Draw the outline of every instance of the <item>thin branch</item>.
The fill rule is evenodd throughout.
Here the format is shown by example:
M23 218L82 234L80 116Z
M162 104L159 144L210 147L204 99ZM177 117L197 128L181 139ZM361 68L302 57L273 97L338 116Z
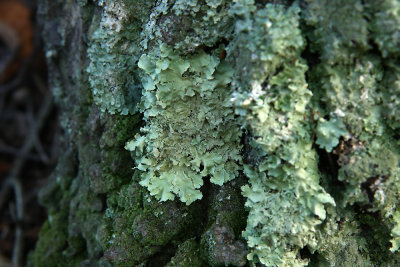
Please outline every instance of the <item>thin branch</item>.
M8 154L11 155L16 156L20 153L18 149L9 146L3 145L5 144L0 144L0 153L4 154ZM39 157L31 153L26 156L26 159L33 161L42 161Z
M29 56L23 60L21 67L20 67L18 72L14 79L7 83L0 85L0 94L3 94L8 92L21 84L31 63L32 59L32 55Z
M52 108L52 95L51 90L48 90L46 94L41 108L35 121L30 130L30 132L23 146L20 150L14 162L13 168L12 168L8 177L4 182L0 192L0 208L2 208L7 198L10 188L14 190L16 201L17 217L18 221L22 222L24 218L24 204L22 188L18 178L30 151L35 144L35 140L44 124L47 117L49 115ZM13 252L13 257L12 261L15 266L22 266L23 238L23 230L20 224L17 224L15 236L15 240Z

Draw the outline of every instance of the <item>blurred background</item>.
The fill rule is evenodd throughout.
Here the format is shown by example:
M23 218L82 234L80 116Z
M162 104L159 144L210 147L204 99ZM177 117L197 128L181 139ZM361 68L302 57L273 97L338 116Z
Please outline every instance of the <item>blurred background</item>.
M53 106L51 94L47 86L47 73L44 54L42 50L43 41L40 35L40 27L35 16L37 8L37 1L29 0L0 0L0 266L25 266L29 252L34 248L42 224L46 218L46 212L40 205L38 201L40 189L45 185L47 178L54 168L57 158L61 131L57 119L57 111Z

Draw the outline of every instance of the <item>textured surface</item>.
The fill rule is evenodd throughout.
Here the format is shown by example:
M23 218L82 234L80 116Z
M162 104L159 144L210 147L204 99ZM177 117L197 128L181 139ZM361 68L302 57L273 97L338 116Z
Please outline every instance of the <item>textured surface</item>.
M66 151L52 180L43 192L42 202L49 208L49 219L42 229L41 238L31 258L34 266L54 266L62 260L66 266L86 265L97 266L244 266L249 264L271 266L395 266L400 264L399 167L400 92L399 79L400 6L396 0L360 1L280 1L224 0L130 1L43 1L41 12L45 18L44 33L50 33L47 51L54 94L64 112L62 118ZM68 12L70 20L63 20L51 13Z
M217 56L208 55L202 51L187 58L182 58L175 54L167 47L161 46L157 56L144 54L137 65L147 73L143 83L144 89L141 105L145 120L148 124L140 130L145 134L127 143L126 148L136 152L137 169L144 171L140 184L147 187L151 194L162 201L173 200L175 194L179 196L180 200L189 204L203 197L199 189L203 184L203 177L210 176L210 181L215 184L221 185L237 176L239 167L235 161L240 160L239 151L241 147L239 143L240 131L229 100L230 96L228 85L230 83L233 70L224 62L220 63Z

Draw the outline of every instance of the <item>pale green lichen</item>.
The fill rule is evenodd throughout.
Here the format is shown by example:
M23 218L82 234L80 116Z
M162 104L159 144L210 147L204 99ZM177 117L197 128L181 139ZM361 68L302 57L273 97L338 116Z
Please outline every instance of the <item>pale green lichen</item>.
M394 215L393 216L394 226L392 230L391 234L393 238L391 240L392 246L390 250L393 252L397 252L400 247L400 212L396 211Z
M250 144L262 156L256 161L250 157L246 160L251 164L245 165L244 172L249 178L249 185L242 187L243 193L247 198L246 206L250 209L246 229L243 234L252 250L248 256L249 261L259 262L267 266L298 266L307 264L307 260L298 257L299 250L306 245L313 250L318 247L317 228L326 218L325 205L336 205L333 199L319 184L318 157L312 146L310 123L304 119L310 117L308 106L312 95L305 80L306 65L300 56L305 44L299 28L299 9L297 4L287 9L284 5L267 4L264 9L256 10L254 6L246 1L236 1L233 12L238 18L234 39L228 50L229 55L239 55L235 60L236 72L234 84L236 90L233 96L237 111L252 137ZM250 45L243 40L251 40Z
M318 123L317 132L317 138L316 142L320 147L325 149L329 152L331 152L333 148L337 146L339 143L339 137L344 136L348 133L347 132L343 123L339 118L334 118L328 121L322 118L320 118Z
M318 99L319 103L325 105L325 109L319 109L319 112L332 118L339 117L346 127L346 128L352 135L360 137L364 135L373 134L379 136L383 134L384 128L384 124L380 117L381 111L379 100L382 96L377 87L382 78L382 68L379 60L376 56L370 55L365 56L360 56L354 63L348 64L338 64L334 65L326 64L321 64L315 68L313 79L318 80L318 90L316 90L315 98Z
M240 151L239 138L241 134L229 101L230 92L227 85L231 82L232 70L226 62L221 62L217 56L207 54L201 50L193 55L182 57L167 46L161 44L160 49L154 49L151 53L143 55L140 59L139 66L146 74L143 79L143 96L140 109L144 112L144 120L148 123L141 129L142 133L126 144L126 149L134 152L137 164L137 168L143 172L140 184L147 187L151 194L161 201L172 200L176 194L180 200L189 204L203 197L199 189L203 184L203 178L210 175L210 182L221 185L237 176L239 167L237 163L240 159Z

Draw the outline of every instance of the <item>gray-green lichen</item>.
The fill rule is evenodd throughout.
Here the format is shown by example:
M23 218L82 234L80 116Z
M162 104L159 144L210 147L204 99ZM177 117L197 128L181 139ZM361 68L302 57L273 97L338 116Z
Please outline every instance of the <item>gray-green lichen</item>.
M369 9L371 22L369 26L372 36L373 40L380 50L384 58L396 57L400 55L400 46L399 48L400 36L399 28L400 20L400 5L399 1L393 0L380 0L378 1L367 1L365 4L367 9Z
M151 15L142 33L142 39L141 44L145 50L154 46L158 46L158 42L161 41L165 44L183 53L192 52L199 48L212 47L217 43L230 38L233 30L233 21L231 16L229 16L230 6L232 5L231 1L223 0L207 0L203 1L193 0L181 0L173 1L163 0L158 2Z
M100 107L102 111L107 111L112 114L116 113L127 114L132 114L137 111L136 106L140 99L140 80L137 73L137 61L140 54L139 41L140 32L144 14L139 12L143 9L133 8L134 5L150 6L149 1L142 0L134 3L126 0L121 1L99 0L98 5L102 7L102 13L100 17L96 16L92 28L92 32L90 35L90 45L87 51L90 63L87 69L94 102Z
M139 66L146 74L143 80L143 97L140 105L147 125L141 129L142 135L138 135L126 145L126 149L135 152L137 168L143 172L140 184L147 187L150 193L162 201L173 200L175 195L188 205L194 201L203 198L199 188L203 185L203 177L210 176L210 182L220 185L237 177L239 167L237 163L240 159L239 154L240 148L239 141L240 131L235 119L229 98L230 92L227 85L231 82L232 69L215 55L209 55L200 50L195 54L188 56L182 57L167 46L161 45L159 49L155 49L149 54L145 54L140 58Z
M252 137L249 142L250 148L256 150L260 157L256 160L249 157L243 171L249 178L249 185L242 187L243 193L247 198L246 206L250 209L244 234L252 251L248 256L249 261L259 262L267 266L296 266L307 264L307 260L298 257L299 249L308 245L313 251L318 247L317 228L326 218L325 205L336 205L333 199L319 184L318 157L312 146L312 130L309 122L310 112L308 108L312 94L307 87L305 76L307 65L300 55L305 45L299 26L300 20L298 5L287 8L282 5L267 4L263 9L255 10L254 6L244 1L237 1L234 11L239 18L236 25L235 37L228 49L229 54L235 55L236 74L234 100L237 106L236 112L241 115L242 123L246 125ZM250 46L242 40L252 40Z
M356 237L346 245L354 251L365 251L365 256L358 258L357 263L349 258L348 264L370 266L383 264L395 265L398 260L398 235L397 231L399 222L396 213L398 209L399 155L398 139L393 131L396 127L396 120L391 108L397 100L393 63L384 59L390 54L393 58L398 56L393 44L396 40L398 33L394 28L399 27L394 15L398 10L396 1L381 1L373 2L352 1L344 3L343 12L332 12L331 16L327 15L327 10L336 10L340 3L328 2L307 1L311 5L308 11L311 16L306 18L307 24L316 28L308 34L312 42L316 37L315 50L321 52L320 61L309 74L311 87L315 93L313 97L313 107L319 115L331 121L339 119L344 124L340 127L348 133L342 133L339 145L333 151L337 158L337 175L328 172L327 176L336 186L329 191L336 196L337 209L329 213L338 219L342 228L352 227L364 229L381 228L381 236L364 234L363 230L353 231ZM320 250L331 265L337 260L332 253L338 244L332 237L326 239L325 248ZM337 39L339 50L331 49L333 38ZM366 213L363 221L357 213ZM323 228L324 235L330 232L329 228ZM332 242L332 252L329 251L329 242ZM372 241L377 245L373 248L369 245ZM325 147L328 152L331 147ZM350 10L350 6L357 7ZM374 45L379 48L374 50ZM332 160L333 156L327 156ZM384 38L382 32L386 33Z
M315 30L311 38L311 47L321 53L321 59L329 63L340 62L350 62L369 47L367 35L368 31L368 23L365 18L364 7L360 0L338 0L334 1L324 0L307 0L307 6L305 18L308 24L314 26Z

